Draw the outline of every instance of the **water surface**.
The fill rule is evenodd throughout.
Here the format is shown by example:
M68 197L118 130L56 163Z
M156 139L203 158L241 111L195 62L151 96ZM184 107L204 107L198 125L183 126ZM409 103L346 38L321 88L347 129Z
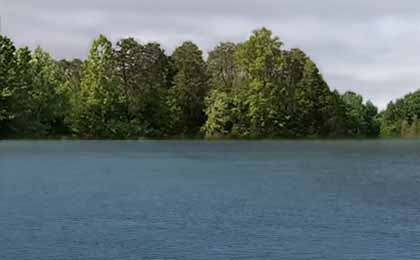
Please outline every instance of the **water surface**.
M233 259L265 260L278 259L349 259L354 260L390 259L420 259L420 141L282 141L244 142L164 141L0 141L0 260L38 260L143 259L158 260L169 259L204 260Z

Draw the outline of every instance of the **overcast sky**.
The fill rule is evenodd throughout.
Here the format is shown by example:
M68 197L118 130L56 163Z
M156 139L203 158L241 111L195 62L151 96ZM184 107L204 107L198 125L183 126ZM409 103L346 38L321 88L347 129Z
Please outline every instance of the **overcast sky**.
M0 0L0 14L2 18L2 32L12 38L18 46L27 45L34 47L39 45L48 51L56 58L86 57L89 45L98 34L103 33L114 41L131 35L141 41L159 41L170 52L184 40L193 40L206 52L221 41L244 41L253 29L265 26L274 31L285 44L286 48L299 47L316 61L330 86L341 91L348 90L356 91L372 101L382 109L388 102L420 87L420 2L415 0L386 1L382 0L323 0L319 1L301 0L122 0L73 0L69 1L55 0Z

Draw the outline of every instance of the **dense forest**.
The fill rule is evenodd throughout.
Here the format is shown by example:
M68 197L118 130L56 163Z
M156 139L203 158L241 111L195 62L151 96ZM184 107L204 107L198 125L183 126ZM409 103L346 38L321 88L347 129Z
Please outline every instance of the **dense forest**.
M222 42L210 51L206 59L198 46L192 42L185 42L168 56L158 43L141 43L132 38L121 39L114 45L102 34L93 43L85 60L55 60L39 47L33 51L26 48L17 48L9 38L0 35L0 138L37 137L41 138L67 136L82 138L112 138L121 139L199 137L206 138L311 138L400 136L415 137L420 134L420 92L415 92L389 105L386 110L378 114L378 109L370 102L365 102L361 96L352 92L341 93L331 89L323 78L315 63L300 49L285 50L279 38L272 35L270 30L263 28L253 32L249 39L241 43Z

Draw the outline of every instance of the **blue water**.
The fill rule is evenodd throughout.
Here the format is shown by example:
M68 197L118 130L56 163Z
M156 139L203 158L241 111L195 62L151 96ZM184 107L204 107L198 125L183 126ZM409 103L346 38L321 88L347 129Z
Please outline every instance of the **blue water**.
M297 141L229 142L173 141L123 142L119 141L1 141L0 146L0 260L10 260L147 259L151 260L176 259L199 260L238 259L285 259L377 260L420 259L420 141Z

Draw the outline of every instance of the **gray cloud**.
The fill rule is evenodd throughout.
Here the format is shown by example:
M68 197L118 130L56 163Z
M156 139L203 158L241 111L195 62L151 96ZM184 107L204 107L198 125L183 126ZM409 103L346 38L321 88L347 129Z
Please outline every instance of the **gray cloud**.
M360 93L382 108L390 101L420 87L420 25L420 2L412 0L393 1L367 0L339 1L335 0L312 1L302 0L262 0L258 1L244 0L214 0L210 1L192 0L122 0L118 1L98 0L75 0L71 1L51 0L0 0L0 14L2 18L2 31L13 39L18 45L41 46L58 58L86 57L90 42L100 33L105 33L114 41L127 36L133 36L142 41L158 41L170 52L184 40L193 40L207 51L220 41L243 41L248 37L251 31L262 26L272 29L281 39L287 48L300 47L316 61L331 87L341 91L352 90Z

